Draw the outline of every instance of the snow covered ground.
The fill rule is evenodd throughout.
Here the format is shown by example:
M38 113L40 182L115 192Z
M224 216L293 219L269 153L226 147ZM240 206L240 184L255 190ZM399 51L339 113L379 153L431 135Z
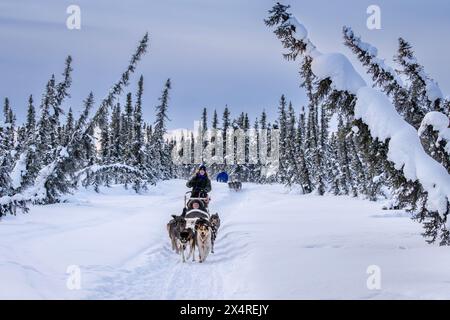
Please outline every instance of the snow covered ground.
M0 298L115 299L310 299L450 298L450 249L427 245L421 235L421 226L411 221L406 213L398 211L383 211L380 204L346 197L301 196L289 192L282 186L245 184L239 193L231 192L224 184L213 184L211 211L218 211L223 219L216 245L216 252L203 264L189 262L182 265L179 257L171 251L165 226L171 214L181 212L185 181L173 180L158 184L145 194L137 195L120 187L102 190L102 194L80 191L70 197L68 203L33 207L30 214L4 217L0 224ZM367 267L377 265L381 271L381 290L367 289ZM77 265L81 272L81 290L69 290L66 284L68 278L67 267Z

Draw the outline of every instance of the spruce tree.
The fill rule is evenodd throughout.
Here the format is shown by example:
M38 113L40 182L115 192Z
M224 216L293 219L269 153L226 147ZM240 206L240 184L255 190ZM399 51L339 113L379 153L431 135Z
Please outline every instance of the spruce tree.
M393 162L387 161L387 165L385 168L388 178L397 194L398 203L400 207L416 212L419 220L424 223L425 229L425 235L432 242L439 240L441 245L446 245L450 244L450 232L446 224L446 216L448 215L449 209L441 217L438 211L429 211L428 194L418 180L413 181L405 178L404 174L400 169L396 169ZM269 16L265 21L266 25L275 28L274 32L288 52L284 56L288 59L294 60L299 56L304 58L313 54L313 56L320 54L308 38L298 38L295 33L297 26L292 18L292 14L288 12L289 6L284 6L277 3L269 12ZM319 88L319 96L321 100L326 99L330 101L329 106L334 111L340 110L340 115L346 118L347 126L353 122L357 96L346 90L339 90L333 86L333 82L331 78L322 79L318 84ZM417 123L418 115L410 113L410 123ZM417 105L411 105L411 109L406 112L416 109L420 115L422 104ZM339 145L342 144L342 129L341 131ZM359 127L360 131L364 133L363 128ZM421 92L415 88L414 91ZM391 151L389 145L387 150ZM384 139L383 143L388 143ZM368 139L372 139L369 135ZM339 149L343 149L340 145ZM447 207L450 207L447 202Z
M53 75L48 82L46 88L42 101L40 108L40 118L37 125L38 134L37 137L37 157L39 162L43 165L47 165L51 160L53 156L52 152L52 148L55 144L56 139L53 125L51 119L51 109L54 104L55 92L55 80Z
M171 88L171 82L169 78L165 84L161 97L159 98L160 104L156 108L156 119L154 124L153 135L152 147L154 151L152 159L154 167L159 176L157 177L161 179L166 179L170 178L172 168L170 151L164 139L164 135L167 133L166 124L167 120L169 120L168 116L168 112L169 92Z
M107 112L103 114L103 119L99 122L100 138L100 154L101 164L110 164L111 162L111 145L110 132L109 113ZM108 181L109 183L109 178Z
M203 133L207 131L208 129L208 124L207 109L205 108L203 108L201 119L201 122Z
M3 114L4 112L4 126L5 130L4 137L3 136L5 146L10 153L13 150L15 138L15 117L14 115L11 107L8 98L5 98L4 103Z
M295 111L290 101L286 116L286 132L284 148L285 148L284 154L285 156L285 182L288 186L299 182L300 170L298 163L299 156L297 152L298 151L296 139L297 139L296 120Z
M337 143L339 152L338 156L339 166L342 172L342 179L340 179L340 189L342 194L349 195L351 190L354 190L352 180L352 176L350 170L350 160L348 148L348 138L347 140L348 131L344 124L342 116L339 113L338 120Z
M287 167L288 167L287 160L288 156L286 151L287 147L286 142L287 144L287 115L286 111L287 105L286 99L284 95L282 95L279 102L278 113L278 123L280 136L279 151L279 170L277 174L277 181L284 184L288 182Z
M121 134L122 133L121 110L120 103L117 103L113 109L111 120L110 138L111 144L111 150L110 157L112 163L117 163L122 161L123 150L124 146L122 143Z
M261 129L267 129L267 115L265 111L264 109L261 115L260 124Z
M385 63L377 57L377 49L371 46L370 44L362 42L360 37L356 36L350 27L344 27L343 30L344 41L345 45L351 49L366 69L367 73L371 75L375 84L385 92L388 96L392 97L397 110L400 114L404 114L406 108L407 98L408 94L397 74L395 70L385 65Z
M222 118L222 127L223 147L223 154L225 167L225 169L228 164L227 153L227 132L231 125L230 114L230 112L227 105L225 107Z
M368 195L366 175L364 167L359 154L358 150L356 146L355 139L354 135L358 132L355 126L347 136L347 144L349 147L350 162L352 175L353 196L364 195Z
M35 108L33 102L33 97L34 96L30 95L28 100L28 104L26 121L25 126L26 130L26 134L30 142L34 142L34 138L36 127L36 113Z
M138 84L138 90L136 96L136 102L134 110L134 132L133 151L135 163L142 171L145 166L145 157L143 152L144 148L143 126L142 113L142 106L143 84L143 77L141 74Z
M296 154L298 154L299 162L299 166L298 179L297 181L301 186L304 194L311 193L313 189L310 173L305 153L306 126L305 117L305 108L303 106L302 110L299 116L299 122L297 128L296 150Z
M215 109L214 111L212 124L212 128L215 129L219 128L218 127L218 117L217 112Z
M135 163L134 155L133 151L134 137L133 138L134 124L132 95L130 92L127 95L124 113L123 124L123 139L125 151L125 163L131 164Z
M328 155L329 157L328 166L330 173L329 177L330 191L335 195L341 194L341 187L343 184L343 174L339 165L339 150L337 135L333 132L331 135Z
M67 145L70 141L74 132L74 121L73 112L71 108L69 108L69 110L67 114L66 123L64 127L64 131L62 141L64 145Z
M410 123L417 129L418 129L424 116L427 112L439 109L439 101L436 101L437 105L434 105L435 101L431 102L427 94L427 80L423 66L418 63L410 44L402 38L399 38L399 44L398 51L394 59L401 68L397 71L401 74L407 77L409 81L409 86L407 89L408 101L404 116L406 120Z

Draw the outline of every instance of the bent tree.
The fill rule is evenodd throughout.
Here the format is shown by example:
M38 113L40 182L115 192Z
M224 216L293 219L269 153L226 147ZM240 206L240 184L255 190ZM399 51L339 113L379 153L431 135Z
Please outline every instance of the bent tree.
M368 86L346 57L339 53L324 54L319 51L309 38L307 29L289 12L289 6L278 3L269 11L269 15L264 22L269 27L274 28L274 32L287 52L283 54L285 59L300 62L300 74L302 78L302 86L308 85L314 88L308 88L310 102L315 105L319 104L331 111L338 113L357 136L359 142L356 146L364 157L369 167L367 171L375 173L368 180L374 190L378 190L377 184L383 183L393 189L393 207L405 209L414 213L413 217L422 223L425 230L423 234L429 243L438 241L440 245L450 245L450 236L448 222L450 190L450 176L443 166L425 152L416 129L403 118L387 96L394 92L404 93L400 85L396 82L397 78L384 68L379 69L388 84L383 92Z
M77 186L79 176L85 172L104 174L108 169L114 172L123 171L129 173L139 179L144 176L139 169L119 164L102 167L89 167L89 158L86 154L86 144L92 144L92 137L95 127L101 126L105 115L128 84L131 75L136 69L137 64L145 53L148 45L148 33L146 33L140 42L127 67L118 80L111 88L106 96L101 102L95 113L90 117L91 111L94 105L94 97L91 92L84 102L83 111L75 123L71 134L60 141L55 130L58 125L58 116L63 111L60 107L64 99L69 95L68 90L71 84L71 56L66 61L66 67L63 75L65 80L57 84L53 75L46 86L41 107L41 115L37 125L37 130L30 130L29 136L25 140L25 149L17 158L14 165L6 167L5 160L10 152L1 155L1 177L7 167L14 167L13 171L22 172L22 176L11 187L11 182L6 179L2 184L0 196L0 216L7 214L15 214L17 210L28 211L28 203L47 204L59 201L60 195L67 193ZM2 126L0 133L2 142L5 131ZM38 159L32 163L29 159Z

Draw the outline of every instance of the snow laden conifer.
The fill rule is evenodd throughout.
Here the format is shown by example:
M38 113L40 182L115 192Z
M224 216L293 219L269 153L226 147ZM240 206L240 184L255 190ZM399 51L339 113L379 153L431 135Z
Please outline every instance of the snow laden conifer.
M305 194L312 192L313 189L308 162L305 152L306 127L305 114L305 109L303 106L300 114L298 122L296 137L296 142L295 146L297 151L295 152L298 156L298 168L299 170L296 174L297 178L295 182L301 185L302 191Z
M226 105L223 112L222 119L222 133L223 149L224 165L226 166L229 162L226 156L227 144L227 133L231 126L230 112L228 106Z
M279 153L279 169L277 173L277 181L284 184L288 183L288 176L287 171L289 166L287 162L288 157L287 152L287 102L285 96L286 95L282 95L279 102L278 113L278 129L280 134Z
M214 110L212 124L212 128L214 129L218 129L218 123L219 125L218 119L218 115L216 110Z
M448 116L441 112L435 111L427 113L424 117L419 128L418 133L425 148L427 148L431 156L445 167L450 174L450 130L449 126L450 122Z
M135 162L133 150L133 139L134 137L133 132L134 128L133 117L133 107L132 94L130 91L126 96L126 101L124 109L124 113L122 121L122 142L124 146L125 150L125 161L127 164L131 164Z
M144 84L144 79L142 75L141 76L138 83L138 90L136 94L136 101L133 116L134 126L133 130L134 134L133 147L133 157L135 162L134 164L139 168L144 171L146 170L145 158L144 147L145 149L144 132L142 110L142 100Z
M26 147L16 158L13 168L14 180L9 175L5 175L4 182L11 181L10 186L14 185L14 192L9 188L2 187L3 192L0 198L0 216L9 213L13 214L19 209L27 211L27 203L51 203L59 201L61 195L67 193L75 187L81 175L80 171L90 171L89 175L95 177L94 183L99 182L93 173L98 172L95 167L98 161L94 138L94 131L101 121L107 110L112 107L114 102L128 84L130 75L134 72L137 63L145 52L147 47L148 35L146 34L141 41L127 68L118 81L113 86L93 116L89 118L94 102L92 93L85 101L84 108L79 118L74 123L73 132L70 136L66 129L60 123L60 116L63 112L61 105L65 98L69 96L68 92L71 82L71 57L67 58L62 82L57 82L53 74L47 84L42 99L39 118L35 117L34 107L30 98L25 134L21 133L20 137ZM3 124L1 132L3 138L5 133ZM37 129L33 129L34 123ZM1 139L3 144L5 139Z
M296 125L297 123L294 109L290 101L288 108L286 116L286 133L284 146L285 172L285 184L290 185L296 184L300 182L299 175L300 171L298 158L299 159L297 144L297 134Z
M152 147L153 151L152 156L152 166L155 170L158 179L169 179L172 174L172 163L170 149L165 140L165 135L167 131L168 111L169 94L171 87L171 82L169 78L165 84L160 98L159 99L160 103L156 108L156 119L154 123L152 138Z
M375 84L383 90L392 100L396 109L405 119L409 123L417 129L419 129L427 114L431 112L445 111L447 102L443 100L441 91L437 83L426 74L423 66L419 64L414 54L412 46L403 38L399 38L399 44L398 51L394 58L397 63L399 68L395 70L387 65L384 61L378 57L378 50L373 46L364 42L348 27L344 27L343 31L345 43L356 55L372 78ZM448 168L448 156L445 156L445 150L438 146L441 143L435 143L439 138L431 128L425 128L419 132L421 136L423 145L428 154ZM400 75L407 80L402 82Z
M369 139L377 138L387 145L388 177L398 195L399 205L416 213L417 218L425 225L425 235L430 242L438 241L442 245L450 244L449 228L447 224L447 216L449 212L450 178L445 168L426 154L417 135L417 131L411 126L399 115L386 95L375 89L369 87L353 67L346 57L339 53L323 54L317 50L308 37L307 30L287 11L289 7L277 4L269 12L269 16L265 21L268 26L276 28L274 32L288 51L284 56L291 59L308 56L312 58L312 71L317 76L322 93L321 97L331 101L330 107L345 115L347 124L358 125L355 121L359 119L369 127ZM364 134L363 128L357 128Z
M403 82L394 69L386 64L385 61L378 57L378 50L370 44L362 41L361 38L354 34L353 30L349 27L345 26L343 29L344 44L351 49L366 69L367 73L372 76L373 83L394 100L394 104L398 112L404 116L406 115L408 106L408 93L404 86ZM413 124L409 118L405 116L405 119L411 124Z

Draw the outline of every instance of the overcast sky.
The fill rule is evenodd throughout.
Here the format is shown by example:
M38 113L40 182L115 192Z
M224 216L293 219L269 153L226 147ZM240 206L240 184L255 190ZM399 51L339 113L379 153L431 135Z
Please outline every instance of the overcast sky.
M271 116L275 116L277 103L282 92L299 109L306 100L299 84L297 64L282 60L282 46L262 21L275 1L263 0L167 0L161 1L137 0L123 1L101 0L68 1L62 0L0 0L0 98L9 97L20 122L24 119L27 97L32 93L39 102L45 85L52 72L60 76L66 55L71 54L74 60L73 85L71 89L72 98L64 105L80 111L81 102L92 89L98 102L124 69L137 43L147 30L150 34L150 49L140 64L133 80L133 91L139 75L143 74L145 79L144 114L146 121L153 121L154 108L166 79L171 77L173 86L170 103L170 128L191 127L204 106L211 112L215 108L221 113L226 104L231 108L233 116L242 110L251 113L253 119L265 108ZM292 11L308 29L311 38L322 52L339 51L351 56L350 52L342 43L341 27L348 24L367 41L378 47L381 56L391 62L400 35L413 44L417 57L434 79L438 81L445 95L449 93L450 84L449 65L450 0L404 0L388 1L344 0L338 1L302 0L282 2L292 6ZM372 3L381 7L382 30L368 30L366 26L366 9ZM81 7L81 30L66 29L67 8L71 3ZM352 58L356 68L361 71L359 63Z

